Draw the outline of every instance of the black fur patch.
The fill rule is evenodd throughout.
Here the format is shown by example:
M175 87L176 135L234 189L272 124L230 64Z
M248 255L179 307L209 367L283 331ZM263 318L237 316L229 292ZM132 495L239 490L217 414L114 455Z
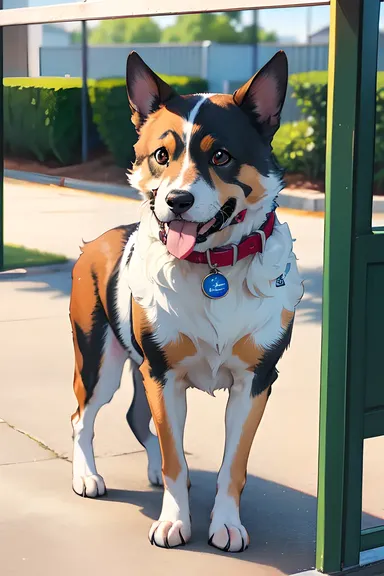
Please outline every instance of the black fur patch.
M124 231L122 238L122 251L120 256L117 261L113 271L108 282L106 294L106 299L107 309L111 327L115 335L123 349L127 350L127 347L120 334L119 321L119 314L116 307L117 285L120 265L123 254L124 248L130 237L138 228L138 223L134 223L132 224L116 228ZM131 258L134 248L133 244L127 259L127 266Z
M252 193L252 187L251 187L248 185L239 181L239 180L235 178L234 181L234 183L238 185L243 191L246 198Z
M276 364L280 359L284 352L289 346L292 336L293 322L293 318L285 333L275 345L267 350L262 360L255 370L252 385L252 396L254 397L260 394L274 383L278 376L278 372L276 368Z
M135 337L133 329L133 305L132 307L133 299L131 295L130 317L131 338L132 345L139 356L143 357L143 352L138 343Z
M166 383L165 373L170 369L165 353L157 343L155 335L151 332L147 331L143 331L141 335L143 351L148 361L150 369L150 376L164 387Z
M175 141L175 150L173 155L172 160L177 160L180 156L184 149L184 142L176 131L169 129L171 130L168 130L160 136L160 140L165 138L168 134L172 135Z
M83 358L83 364L81 372L82 379L86 393L86 404L92 395L99 378L99 374L101 363L104 341L108 320L99 296L97 289L97 274L92 270L92 276L94 288L94 292L96 299L96 305L92 314L92 326L89 334L85 333L79 325L75 322L75 330L79 348Z
M192 135L190 148L192 157L199 171L208 184L213 186L209 170L214 170L219 178L225 183L239 185L243 190L246 198L252 191L249 186L239 181L239 175L241 168L245 165L254 166L262 176L267 176L276 169L272 159L270 144L262 138L258 131L252 126L247 115L235 104L223 107L208 100L200 107L195 122L202 127ZM220 148L226 149L233 159L226 165L220 166L213 166L210 162L213 153ZM208 135L215 139L215 147L207 152L202 150L200 144L202 139Z

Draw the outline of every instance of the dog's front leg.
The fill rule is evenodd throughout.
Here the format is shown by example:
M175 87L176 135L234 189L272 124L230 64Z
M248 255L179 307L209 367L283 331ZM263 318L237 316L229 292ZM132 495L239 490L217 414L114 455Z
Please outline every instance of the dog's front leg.
M185 544L190 539L191 533L188 487L188 471L183 448L183 439L186 415L186 388L183 382L177 379L173 369L167 372L162 383L153 378L148 361L144 360L141 370L148 399L159 440L162 457L162 471L164 486L164 492L162 509L159 520L153 523L149 533L151 543L161 547L169 548Z
M230 390L226 413L226 441L223 462L218 477L216 498L212 514L209 532L209 543L222 550L232 552L241 552L249 545L249 536L240 519L239 508L241 494L246 482L246 473L248 458L254 437L264 412L268 397L269 388L259 395L252 397L252 384L253 374L245 375L243 380L235 382Z

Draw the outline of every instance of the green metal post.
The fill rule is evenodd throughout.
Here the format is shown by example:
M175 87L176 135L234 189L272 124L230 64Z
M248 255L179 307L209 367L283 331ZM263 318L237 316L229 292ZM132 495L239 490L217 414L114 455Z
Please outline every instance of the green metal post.
M352 247L351 285L348 367L348 392L347 407L345 477L343 539L343 566L347 568L358 565L360 560L364 437L364 412L367 371L367 356L366 352L367 332L373 328L367 322L367 260L362 252L359 242L360 237L372 234L372 197L375 151L376 92L378 38L380 10L380 0L363 0L360 9L360 60L358 84L354 156L355 178L353 194Z
M347 373L352 219L352 198L354 175L354 144L357 98L359 59L359 19L362 0L331 0L330 36L328 78L327 152L325 214L323 304L319 459L317 541L316 566L320 571L335 572L342 568L343 516L347 386Z
M317 557L317 568L322 571L333 572L359 565L361 550L383 541L383 533L378 529L361 533L363 458L364 438L367 432L367 386L373 363L367 356L369 338L382 336L376 325L380 288L384 274L383 268L370 269L370 264L376 261L384 266L384 251L381 239L372 235L372 194L375 148L376 78L380 0L331 0L331 16L328 93L326 198L323 317L320 418ZM374 409L380 409L380 390L369 387ZM374 433L371 414L371 428L369 434Z

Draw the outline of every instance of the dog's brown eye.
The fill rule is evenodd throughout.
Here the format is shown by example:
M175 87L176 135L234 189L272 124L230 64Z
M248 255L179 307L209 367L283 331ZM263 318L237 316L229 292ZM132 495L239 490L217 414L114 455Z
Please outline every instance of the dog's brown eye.
M156 151L154 155L156 160L158 164L163 165L167 164L167 163L169 159L168 153L165 147L162 147L157 150Z
M229 153L225 150L217 150L212 157L211 161L213 165L218 166L222 166L228 163L231 159L231 157Z

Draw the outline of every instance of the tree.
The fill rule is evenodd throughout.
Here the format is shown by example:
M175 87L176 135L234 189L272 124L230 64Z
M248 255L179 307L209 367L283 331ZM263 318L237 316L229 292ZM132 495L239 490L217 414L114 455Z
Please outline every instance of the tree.
M179 15L174 25L164 29L161 38L161 42L179 42L184 43L197 42L207 40L220 43L232 43L241 44L253 42L253 30L252 25L244 27L241 24L241 10L228 13L207 13L187 15ZM265 42L276 41L276 34L272 32L266 32L258 27L258 41Z
M244 44L249 44L254 42L254 32L252 24L244 27L239 33L237 42ZM258 27L257 30L257 41L262 43L273 42L277 42L277 36L275 32L268 32Z
M71 41L72 44L76 44L81 43L82 35L82 34L80 30L73 30L70 35Z
M160 41L161 35L161 30L157 23L152 19L147 16L142 18L107 20L103 21L89 33L89 44L96 44L131 43L137 43L141 42L148 43L156 43Z

